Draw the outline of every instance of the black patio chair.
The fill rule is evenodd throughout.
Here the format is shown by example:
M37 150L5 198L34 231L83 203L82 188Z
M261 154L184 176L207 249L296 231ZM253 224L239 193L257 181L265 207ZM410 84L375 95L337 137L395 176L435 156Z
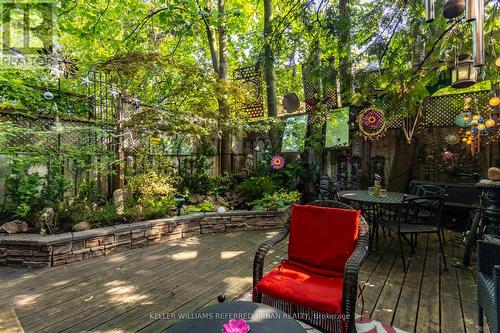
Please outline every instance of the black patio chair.
M340 202L340 197L339 195L336 187L332 182L329 176L324 175L320 177L318 190L319 194L318 196L319 200L330 200Z
M500 243L495 243L491 241L478 240L477 244L478 252L477 251L478 259L477 286L478 290L478 320L479 332L483 332L484 318L485 314L487 321L491 333L500 333Z
M407 269L402 241L406 241L410 246L410 255L415 252L418 234L436 234L438 237L440 250L444 265L445 270L447 270L447 264L444 251L442 235L443 234L441 222L442 212L445 196L433 196L413 198L411 199L406 196L397 208L395 216L391 214L387 216L382 217L377 220L377 225L387 229L397 235L402 262L405 273Z

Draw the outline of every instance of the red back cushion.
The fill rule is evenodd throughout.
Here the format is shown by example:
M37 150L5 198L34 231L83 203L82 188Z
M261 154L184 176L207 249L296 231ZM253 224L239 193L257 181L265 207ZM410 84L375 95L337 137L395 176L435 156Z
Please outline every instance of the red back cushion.
M291 216L288 252L289 260L311 267L319 272L321 271L343 273L346 262L354 250L356 245L360 221L360 211L304 205L294 205Z

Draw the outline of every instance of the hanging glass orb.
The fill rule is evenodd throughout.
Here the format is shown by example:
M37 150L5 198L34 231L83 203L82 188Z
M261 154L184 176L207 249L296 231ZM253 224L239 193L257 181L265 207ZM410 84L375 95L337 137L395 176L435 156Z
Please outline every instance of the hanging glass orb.
M465 144L468 140L465 136L462 140Z
M485 121L485 125L488 129L489 128L494 126L496 122L491 118L489 118L489 119Z
M477 69L474 65L474 61L472 59L470 55L464 54L458 57L458 61L455 66L452 70L452 81L451 86L454 88L466 88L471 86L477 83Z
M472 117L473 122L474 121L479 121L481 117L480 115L476 114Z
M489 105L493 107L500 105L500 97L496 96L494 96L489 99Z
M480 130L484 130L486 127L487 126L483 123L481 123L477 125L477 129Z
M466 133L466 136L470 136L472 134L471 131L466 131L465 135Z
M500 67L500 56L496 58L495 61L495 65L498 67Z
M472 140L467 140L466 144L467 143L469 145L473 144L472 143Z

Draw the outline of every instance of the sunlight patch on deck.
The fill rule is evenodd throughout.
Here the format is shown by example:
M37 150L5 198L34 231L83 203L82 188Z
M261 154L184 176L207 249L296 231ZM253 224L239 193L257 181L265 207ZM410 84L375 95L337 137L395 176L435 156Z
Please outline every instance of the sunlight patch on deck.
M222 251L221 254L220 258L223 259L230 259L242 254L246 252L244 251Z
M197 257L198 255L198 251L184 251L176 253L170 256L174 260L184 260L193 259Z
M106 287L112 287L104 292L110 296L110 301L116 303L135 303L143 300L148 298L148 296L140 293L136 293L137 287L128 284L124 281L116 280L105 284Z

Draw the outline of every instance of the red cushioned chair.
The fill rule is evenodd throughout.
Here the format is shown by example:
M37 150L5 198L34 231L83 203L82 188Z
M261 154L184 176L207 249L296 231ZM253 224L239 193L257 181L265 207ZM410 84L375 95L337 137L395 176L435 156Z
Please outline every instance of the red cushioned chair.
M355 332L355 309L357 297L357 282L359 269L368 252L369 237L368 226L358 211L342 203L330 201L316 201L309 205L294 205L284 227L277 235L260 246L254 260L253 283L253 301L267 304L279 309L298 319L326 332L334 333ZM263 277L264 260L270 248L284 240L289 235L288 259L282 261L280 265Z

